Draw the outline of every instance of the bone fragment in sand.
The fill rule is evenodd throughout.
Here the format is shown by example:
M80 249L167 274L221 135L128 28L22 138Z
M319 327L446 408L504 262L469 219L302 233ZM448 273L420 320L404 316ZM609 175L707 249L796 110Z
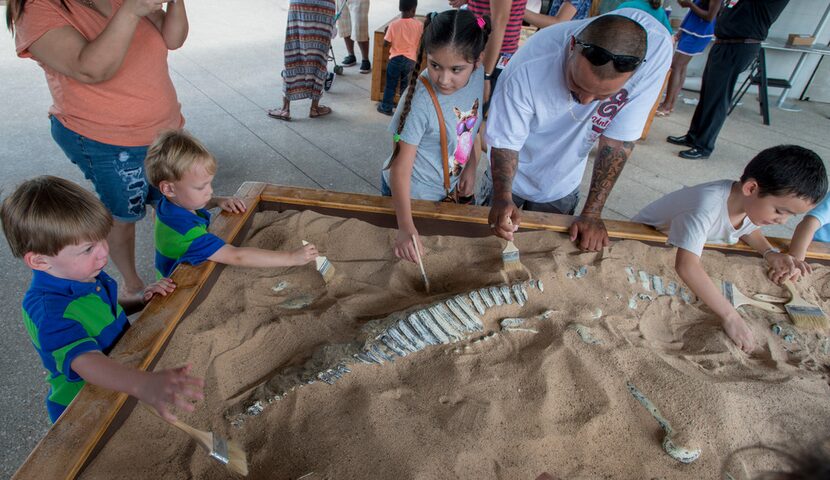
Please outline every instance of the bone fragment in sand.
M641 403L646 410L652 415L666 434L662 443L663 448L671 457L680 462L686 464L691 463L699 458L701 452L700 448L685 446L677 443L675 440L679 435L662 415L655 405L635 386L630 381L625 383L629 391L634 398Z
M568 329L573 330L577 333L580 339L585 343L591 345L595 345L603 343L592 335L591 328L585 325L578 323L573 323L568 326Z
M634 269L630 266L625 267L628 283L633 285L636 281Z
M469 293L469 297L473 303L474 306L479 315L483 315L487 307L485 304L483 299L478 291L474 290Z
M646 290L646 291L650 291L650 282L649 275L644 271L640 270L638 273L640 280L642 288Z
M478 292L484 302L485 308L493 308L496 304L489 291L486 287L478 290Z
M500 288L495 286L493 286L488 288L488 290L496 305L496 306L500 306L506 303L502 296Z
M551 318L554 312L553 310L547 310L542 313L533 317L527 318L520 318L510 317L502 319L499 323L503 331L511 331L533 333L538 333L537 329L527 327L526 322L539 322Z

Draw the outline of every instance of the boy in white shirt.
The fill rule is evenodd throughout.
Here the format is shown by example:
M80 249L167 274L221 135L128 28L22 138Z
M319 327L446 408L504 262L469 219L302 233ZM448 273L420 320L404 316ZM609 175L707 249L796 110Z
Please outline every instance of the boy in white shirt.
M795 145L782 145L764 150L748 163L739 182L722 180L685 188L667 195L645 207L632 220L650 225L669 235L667 243L677 247L675 268L679 276L704 303L721 319L724 330L737 346L748 353L755 348L753 336L745 321L705 273L700 258L705 243L719 243L732 244L742 240L761 254L774 272L770 276L780 281L787 279L796 280L810 271L805 262L773 248L760 231L759 226L785 223L790 216L807 212L821 200L827 191L827 175L821 158L810 150Z

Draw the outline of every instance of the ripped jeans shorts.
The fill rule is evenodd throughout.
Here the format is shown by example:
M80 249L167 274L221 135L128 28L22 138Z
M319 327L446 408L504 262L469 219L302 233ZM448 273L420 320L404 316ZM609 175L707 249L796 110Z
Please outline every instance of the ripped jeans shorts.
M144 217L147 204L155 205L161 198L160 192L148 182L143 169L148 146L130 147L112 145L98 142L78 134L67 128L55 117L51 116L51 133L53 138L72 162L81 169L85 177L93 183L96 191L103 204L110 210L115 220L126 223L136 222Z

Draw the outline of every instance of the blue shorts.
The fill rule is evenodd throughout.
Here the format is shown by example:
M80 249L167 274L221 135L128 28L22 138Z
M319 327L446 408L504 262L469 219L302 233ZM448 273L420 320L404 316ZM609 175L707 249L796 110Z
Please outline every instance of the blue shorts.
M700 37L681 30L679 34L679 39L676 46L676 52L689 56L694 56L703 53L707 46L714 39L711 37Z
M381 172L381 195L384 196L391 197L392 193L391 188L387 182L383 172Z
M92 182L101 201L110 211L116 220L126 223L136 222L144 217L147 204L155 205L161 198L160 192L149 184L144 171L144 162L148 146L130 147L111 145L95 141L69 130L56 117L51 116L51 129L52 137L72 162L80 168L86 178Z

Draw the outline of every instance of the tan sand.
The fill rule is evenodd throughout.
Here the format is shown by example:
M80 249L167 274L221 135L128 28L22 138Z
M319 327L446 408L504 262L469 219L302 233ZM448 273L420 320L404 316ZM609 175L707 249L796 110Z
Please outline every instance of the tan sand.
M194 414L181 416L189 424L237 439L248 453L252 478L293 479L315 472L305 479L534 479L544 471L566 479L714 479L731 451L757 442L788 445L830 432L829 353L827 336L798 332L791 343L770 331L773 321L792 329L785 315L775 315L745 306L744 312L761 347L752 357L738 352L719 327L718 319L699 302L689 305L676 295L636 301L636 310L628 308L631 296L648 291L627 281L626 265L677 282L672 250L629 241L616 242L602 254L578 252L562 235L543 232L520 233L516 238L523 264L546 285L543 293L531 291L529 304L495 307L483 317L487 331L499 331L498 321L505 317L530 317L550 308L555 311L550 319L528 323L539 332L503 331L484 343L467 341L431 347L384 365L355 364L334 386L318 382L290 392L235 428L228 419L257 400L275 396L281 385L268 379L300 367L325 345L344 344L367 337L361 326L372 320L482 286L503 283L500 254L504 244L496 238L425 237L425 262L433 294L425 296L418 266L394 259L390 247L395 232L361 222L306 212L258 213L245 244L274 249L297 248L303 238L315 243L336 267L336 278L327 288L313 267L265 269L225 268L207 299L179 327L156 368L167 368L190 362L207 383L206 398ZM226 478L227 471L209 458L184 435L137 408L85 472L84 478ZM787 295L766 279L761 259L707 251L703 260L710 275L732 281L744 294ZM625 388L629 380L653 402L687 443L703 449L700 459L685 466L662 451L663 430ZM799 285L807 299L830 312L830 269L816 265L814 274ZM776 465L768 456L741 455L729 466L734 478ZM569 325L578 321L601 343L586 344ZM588 271L581 279L572 276L584 264ZM311 303L307 308L288 309L291 304ZM271 289L282 281L288 285L280 292Z

